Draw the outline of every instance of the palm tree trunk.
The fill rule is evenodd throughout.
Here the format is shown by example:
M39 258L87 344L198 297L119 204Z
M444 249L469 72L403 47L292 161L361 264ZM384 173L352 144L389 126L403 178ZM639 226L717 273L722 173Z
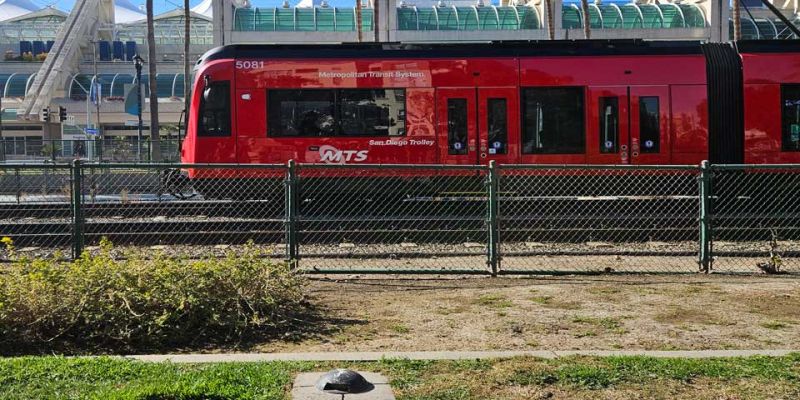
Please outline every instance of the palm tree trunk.
M581 0L581 5L583 17L583 27L585 39L590 39L591 28L590 25L590 18L589 11L588 0Z
M356 0L356 19L357 31L358 43L362 42L362 0Z
M153 0L146 0L147 28L148 62L150 96L149 94L150 106L150 149L151 161L161 161L161 155L159 137L158 103L156 78L157 70L156 65L157 61L155 40L154 35L154 21Z
M732 11L733 27L734 27L733 31L733 40L738 41L742 39L741 25L740 8L739 0L732 0L731 11Z

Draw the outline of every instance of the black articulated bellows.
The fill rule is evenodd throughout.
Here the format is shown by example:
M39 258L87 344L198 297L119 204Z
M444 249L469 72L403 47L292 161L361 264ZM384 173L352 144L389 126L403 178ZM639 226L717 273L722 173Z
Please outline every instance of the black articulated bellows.
M713 163L723 163L736 164L744 162L744 139L743 86L742 63L739 54L732 45L725 43L708 43L701 46L706 59L707 88L708 98L708 137L709 161Z

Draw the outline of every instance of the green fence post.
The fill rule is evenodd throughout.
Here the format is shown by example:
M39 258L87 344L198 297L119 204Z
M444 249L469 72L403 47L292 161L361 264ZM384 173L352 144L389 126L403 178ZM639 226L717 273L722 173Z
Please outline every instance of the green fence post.
M297 170L295 160L289 160L287 166L285 189L285 223L286 261L290 263L292 268L297 268L298 264L297 224Z
M491 274L493 277L497 276L499 267L498 244L498 190L499 186L498 177L498 172L495 160L491 160L489 164L488 179L488 210L487 214L488 238L487 254L488 258L487 262L491 270Z
M80 257L84 247L82 203L82 170L80 159L73 160L71 171L72 179L72 213L73 221L72 244L73 242L72 255L73 259Z
M711 269L712 260L711 251L711 191L712 173L708 160L703 160L700 165L699 188L699 222L699 243L700 247L699 252L699 264L702 271L709 273Z

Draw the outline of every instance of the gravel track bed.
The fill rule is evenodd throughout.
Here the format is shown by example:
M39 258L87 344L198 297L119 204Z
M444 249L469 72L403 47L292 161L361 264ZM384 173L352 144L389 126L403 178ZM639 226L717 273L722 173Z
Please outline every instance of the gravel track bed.
M500 272L509 273L553 272L562 273L577 272L590 273L630 272L643 273L690 273L698 271L696 242L609 243L591 242L587 243L509 243L501 246ZM486 261L486 249L481 243L435 244L400 243L396 244L358 244L345 242L336 244L302 244L299 249L300 255L299 265L302 270L323 272L327 270L343 272L362 273L368 271L422 271L447 273L472 271L489 273ZM242 252L244 245L217 244L208 246L184 245L114 246L112 256L117 258L162 256L192 259L207 257L224 257L228 254ZM763 243L722 243L723 250L743 254L736 257L724 256L716 257L713 264L713 272L763 273L757 265L768 260L769 247ZM18 255L31 258L52 257L59 251L62 256L70 254L69 248L31 247L17 248ZM277 260L283 260L286 248L283 243L257 245ZM800 260L785 256L782 261L782 271L792 273L800 273ZM800 249L800 242L787 242L779 244L784 248ZM85 249L91 253L98 253L100 248L91 243ZM0 259L8 260L4 253ZM755 251L761 256L751 256Z

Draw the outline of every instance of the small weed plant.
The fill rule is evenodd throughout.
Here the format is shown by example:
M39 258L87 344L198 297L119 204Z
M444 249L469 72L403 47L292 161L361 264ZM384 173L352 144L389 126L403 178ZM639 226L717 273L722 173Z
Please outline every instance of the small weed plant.
M76 261L63 261L61 254L48 259L32 259L16 257L11 239L3 239L7 257L13 260L0 270L0 352L9 353L9 349L22 348L46 351L51 348L104 349L111 353L148 349L171 348L207 343L239 341L249 335L267 336L288 330L300 323L310 307L304 295L304 278L284 263L270 262L263 250L248 244L243 251L229 253L224 257L193 260L170 258L159 254L146 258L130 253L120 260L111 256L112 244L104 239L95 255L85 251Z

